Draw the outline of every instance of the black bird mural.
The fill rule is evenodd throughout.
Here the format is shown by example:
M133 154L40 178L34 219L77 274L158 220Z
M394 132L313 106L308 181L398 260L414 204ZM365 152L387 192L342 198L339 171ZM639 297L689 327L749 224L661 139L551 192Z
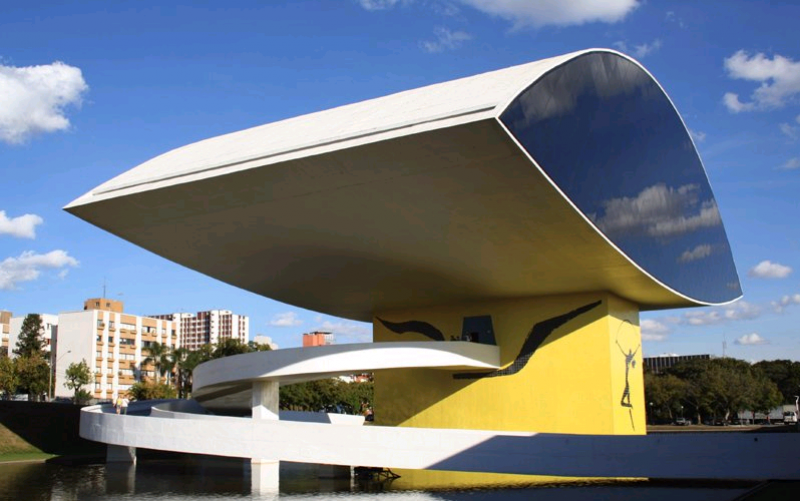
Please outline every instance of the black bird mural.
M434 326L426 322L414 320L405 322L397 323L387 321L380 318L376 317L387 329L397 334L403 334L408 332L419 333L435 341L445 341L444 335Z
M528 334L515 360L507 367L486 373L460 373L452 375L454 379L478 379L511 375L515 374L524 368L539 346L544 342L546 338L558 328L573 319L591 310L600 305L602 301L598 301L578 308L562 315L558 316L536 323Z

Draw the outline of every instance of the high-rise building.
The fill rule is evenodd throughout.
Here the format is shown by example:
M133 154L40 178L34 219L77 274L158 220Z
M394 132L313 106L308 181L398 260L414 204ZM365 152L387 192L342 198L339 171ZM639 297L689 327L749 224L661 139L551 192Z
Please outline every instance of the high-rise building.
M97 399L109 399L128 390L136 381L143 378L154 379L156 375L154 363L143 363L149 356L147 349L155 342L174 348L179 348L178 323L170 321L123 313L123 302L103 298L87 299L83 311L60 313L58 317L58 341L55 359L55 384L54 395L59 396L71 396L72 392L64 387L66 368L72 363L78 363L85 360L95 378L89 390Z
M319 331L315 331L303 334L303 347L312 347L317 346L330 345L334 344L334 336L331 332Z
M10 322L12 315L11 311L0 310L0 357L4 354L9 354L8 346L9 348Z
M228 310L212 310L199 312L195 314L187 313L179 313L152 315L152 318L175 321L177 325L182 347L195 351L205 344L216 344L225 339L234 339L244 343L248 343L249 333L249 320L247 316L235 314Z
M43 342L43 350L47 353L53 352L57 337L59 320L58 315L46 314L39 314L42 322L42 330L41 334ZM10 318L10 323L8 345L8 350L9 356L14 356L13 352L16 347L23 324L26 316L19 316Z

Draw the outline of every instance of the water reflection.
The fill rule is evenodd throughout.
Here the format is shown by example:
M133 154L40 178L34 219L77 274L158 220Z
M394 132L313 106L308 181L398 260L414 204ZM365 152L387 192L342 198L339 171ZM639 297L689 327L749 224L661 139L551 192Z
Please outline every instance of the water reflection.
M207 500L344 499L381 499L411 501L434 500L526 500L534 497L538 500L569 501L588 499L719 500L735 499L749 488L749 484L720 483L712 484L683 483L671 484L643 481L611 482L588 482L584 481L532 483L533 477L435 472L403 472L402 478L385 481L373 481L344 478L319 478L317 466L282 463L280 493L257 494L251 493L248 461L194 456L181 459L139 461L137 466L105 465L89 465L73 466L40 463L0 464L0 499L46 501L96 500L101 501L121 499L176 501L200 499Z

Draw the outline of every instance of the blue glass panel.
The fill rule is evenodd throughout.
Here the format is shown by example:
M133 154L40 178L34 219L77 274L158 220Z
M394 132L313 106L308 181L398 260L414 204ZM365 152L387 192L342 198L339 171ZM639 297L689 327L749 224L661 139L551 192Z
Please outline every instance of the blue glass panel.
M549 72L521 94L501 116L501 120L546 173L590 220L630 258L667 286L695 300L712 303L729 301L741 295L741 289L728 241L704 168L686 130L673 106L655 81L635 63L616 54L597 52L580 56Z

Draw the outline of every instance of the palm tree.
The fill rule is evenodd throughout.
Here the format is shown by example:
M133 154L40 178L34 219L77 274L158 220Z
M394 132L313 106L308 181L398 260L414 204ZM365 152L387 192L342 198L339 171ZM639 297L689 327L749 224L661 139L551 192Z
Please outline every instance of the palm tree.
M155 373L156 383L159 384L159 376L163 372L166 361L170 351L170 347L165 344L157 342L152 342L149 346L145 346L144 350L148 351L148 355L141 363L142 366L152 363L155 369Z

